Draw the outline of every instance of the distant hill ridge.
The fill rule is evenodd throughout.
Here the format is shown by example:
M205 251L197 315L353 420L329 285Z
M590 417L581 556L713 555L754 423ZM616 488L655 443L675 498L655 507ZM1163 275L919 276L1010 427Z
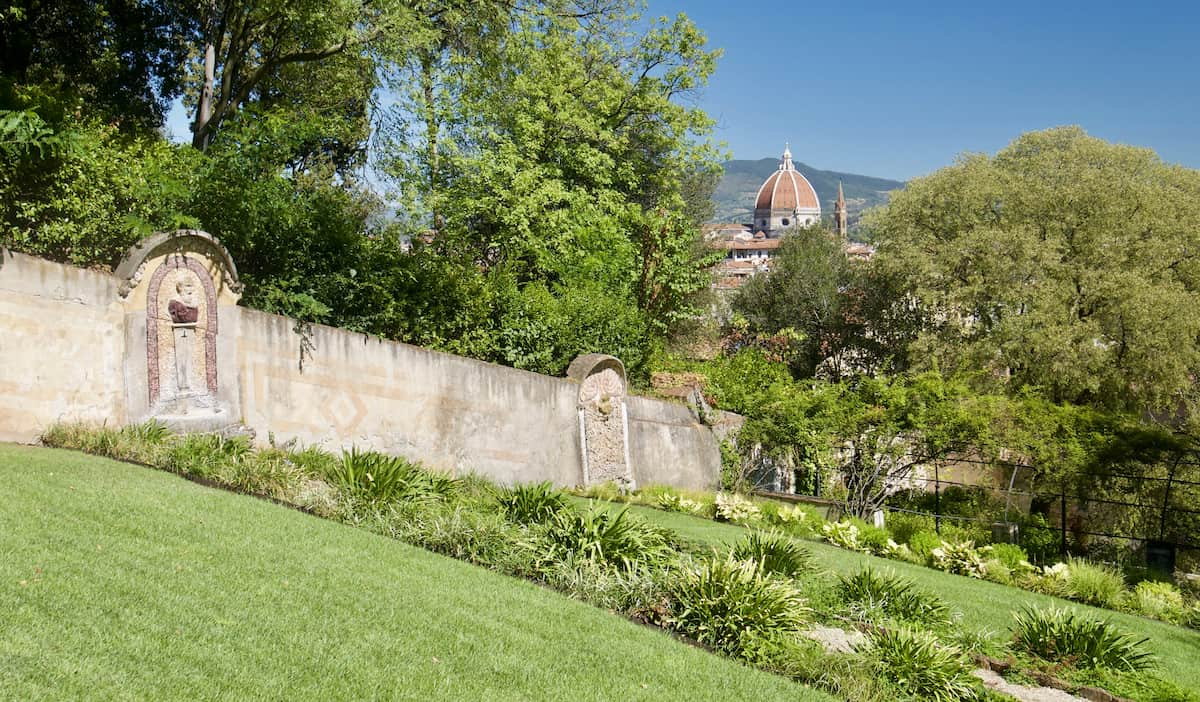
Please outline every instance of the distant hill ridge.
M838 182L842 182L848 210L850 226L854 227L862 211L887 202L889 192L904 187L905 182L861 175L821 170L796 161L795 166L811 183L820 199L823 218L831 218L836 199ZM748 222L752 221L754 201L759 188L768 176L779 167L779 158L764 158L755 160L731 160L723 163L724 173L713 195L716 211L711 222Z

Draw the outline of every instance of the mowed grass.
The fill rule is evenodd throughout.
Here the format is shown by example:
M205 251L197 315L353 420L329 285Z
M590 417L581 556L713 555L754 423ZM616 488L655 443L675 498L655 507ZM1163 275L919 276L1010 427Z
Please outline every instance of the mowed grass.
M518 580L262 501L202 487L167 473L70 452L0 444L0 699L196 700L200 699L579 700L824 700L822 694L683 644L662 633Z
M823 543L806 542L820 568L836 574L854 573L868 565L877 570L890 570L937 594L962 615L959 626L968 630L990 633L990 638L1000 641L1010 639L1013 614L1025 605L1067 607L1094 618L1106 619L1138 637L1148 637L1147 647L1159 658L1161 676L1191 690L1200 691L1200 632L1144 618L1073 603L1060 599L976 579L953 575L925 567L853 552ZM647 507L634 505L629 510L648 521L674 530L686 537L720 547L731 545L746 533L746 528ZM620 509L623 505L600 502L610 509Z

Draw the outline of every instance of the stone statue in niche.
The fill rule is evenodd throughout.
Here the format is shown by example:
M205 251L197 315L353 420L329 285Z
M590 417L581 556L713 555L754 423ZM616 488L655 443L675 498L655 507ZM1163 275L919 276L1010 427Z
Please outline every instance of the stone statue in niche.
M125 317L125 343L124 374L129 421L138 422L153 418L181 432L229 430L240 418L239 388L240 376L235 360L238 341L234 334L237 322L236 305L242 289L233 260L215 237L203 231L183 229L152 234L129 249L115 272L121 282L118 289Z
M220 412L216 405L217 377L216 351L217 311L215 288L211 276L199 259L186 253L168 255L154 272L150 280L147 298L147 368L151 414L168 417Z
M190 277L183 277L176 284L176 296L168 302L168 311L172 321L174 332L173 337L177 388L182 394L191 390L190 380L193 351L193 342L199 314L199 308L196 296L196 285Z

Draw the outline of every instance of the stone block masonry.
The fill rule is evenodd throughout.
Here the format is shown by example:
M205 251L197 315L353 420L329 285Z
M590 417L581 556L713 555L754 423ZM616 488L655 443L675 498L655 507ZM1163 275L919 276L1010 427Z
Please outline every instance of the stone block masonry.
M477 473L504 484L548 480L562 487L609 479L631 485L669 484L681 487L713 487L718 481L721 460L716 437L685 406L627 394L621 362L603 355L582 356L568 379L545 376L238 307L240 289L234 264L213 236L186 230L153 236L132 250L114 275L84 270L2 250L0 259L0 440L32 442L54 421L84 421L119 425L155 418L182 431L202 431L240 423L252 428L259 443L293 441L334 451L354 445L404 456L456 474Z

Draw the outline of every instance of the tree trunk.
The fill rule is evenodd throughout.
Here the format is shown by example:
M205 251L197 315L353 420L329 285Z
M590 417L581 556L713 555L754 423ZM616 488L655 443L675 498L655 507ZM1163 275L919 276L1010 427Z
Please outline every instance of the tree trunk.
M201 151L205 150L209 144L211 131L210 126L212 111L213 92L215 80L216 48L210 36L205 42L204 65L204 81L198 103L196 117L193 127L193 147Z
M435 96L433 56L428 52L423 52L421 62L421 83L424 118L426 129L426 153L429 192L431 193L431 208L432 226L435 231L443 227L437 208L437 201L439 170L438 125Z

